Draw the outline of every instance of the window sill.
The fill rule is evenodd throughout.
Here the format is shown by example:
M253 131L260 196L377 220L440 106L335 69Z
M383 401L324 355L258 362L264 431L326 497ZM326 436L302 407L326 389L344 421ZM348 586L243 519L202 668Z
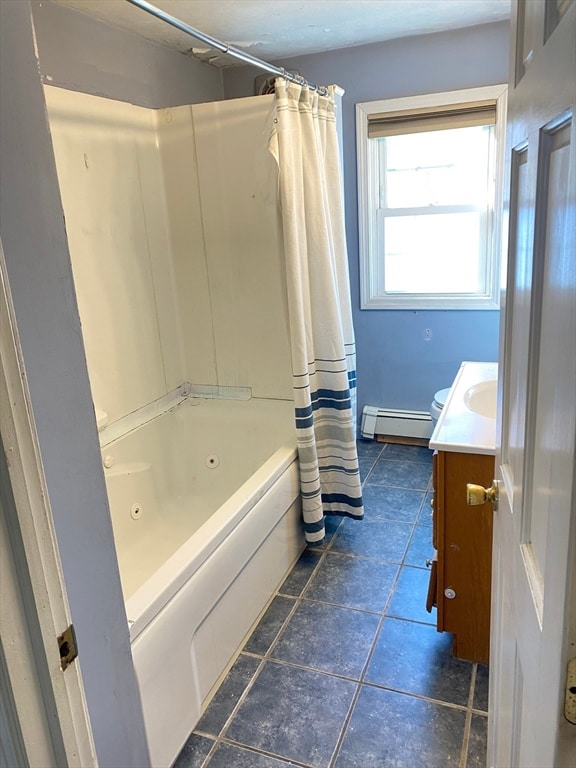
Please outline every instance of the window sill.
M362 299L360 309L365 310L466 310L481 310L498 311L500 307L499 302L494 300L490 297L475 298L463 297L390 297L375 296L367 299Z

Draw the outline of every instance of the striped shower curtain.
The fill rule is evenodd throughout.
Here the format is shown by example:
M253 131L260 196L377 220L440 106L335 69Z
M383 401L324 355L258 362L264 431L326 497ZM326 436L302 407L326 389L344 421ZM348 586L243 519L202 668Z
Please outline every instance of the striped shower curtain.
M324 516L331 514L362 519L363 510L356 444L356 382L354 333L352 324L339 152L335 116L335 88L330 86L328 95L322 96L307 87L278 78L275 83L275 109L269 147L278 164L280 198L286 267L296 425L305 534L308 543L320 543L325 536Z

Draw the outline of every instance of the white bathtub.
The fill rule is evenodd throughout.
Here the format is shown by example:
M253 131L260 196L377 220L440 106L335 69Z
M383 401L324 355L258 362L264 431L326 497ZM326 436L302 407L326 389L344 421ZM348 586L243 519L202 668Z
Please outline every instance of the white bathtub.
M103 447L102 452L122 583L131 635L134 662L141 695L152 766L158 768L171 765L200 716L215 687L229 667L257 619L304 547L299 491L292 402L253 399L246 401L188 398L177 407Z

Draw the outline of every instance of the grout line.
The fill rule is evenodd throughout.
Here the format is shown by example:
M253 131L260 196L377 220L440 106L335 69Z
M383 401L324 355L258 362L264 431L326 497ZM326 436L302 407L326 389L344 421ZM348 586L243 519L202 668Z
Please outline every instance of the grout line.
M303 596L325 559L334 538L343 520L342 520L335 530L328 544L322 551L317 563L311 572L306 583L298 596L284 594L280 592L281 587L277 590L272 599L278 596L293 598L294 604L282 623L274 638L270 643L264 655L246 652L251 657L260 658L260 663L254 674L245 687L231 712L216 737L215 742L202 765L207 767L218 746L222 743L240 744L230 739L227 739L226 734L232 722L267 662L283 663L287 666L294 666L273 658L272 654L280 639L297 609L303 601ZM263 753L282 759L284 757L270 753ZM200 735L204 735L202 731L194 731ZM308 767L302 763L295 763L297 765ZM321 674L320 670L312 670ZM205 734L213 739L213 735Z
M402 621L417 624L423 626L434 627L437 625L433 622L428 622L416 619L413 619L396 615L391 613L386 614L386 618L393 619L396 621Z
M219 745L224 742L235 744L233 740L226 739L226 734L233 720L259 676L266 663L276 661L271 655L279 640L301 602L303 594L321 566L328 550L324 549L316 565L310 574L307 582L298 596L281 594L280 587L275 593L270 603L278 596L287 597L293 600L294 604L285 618L275 636L269 645L265 655L241 651L249 656L260 659L260 664L247 684L232 710L216 736L215 743L203 762L202 767L207 766ZM214 738L214 734L206 734L195 729L196 733Z
M367 560L384 565L395 565L399 566L404 564L405 552L400 560L395 560L380 558L371 555L359 554L352 554L349 552L344 552L336 550L327 550L326 553L333 554L347 558L362 560ZM400 522L399 525L413 526L415 524L409 523L404 523ZM407 566L410 567L419 567L417 566ZM385 522L392 522L390 521L382 521Z
M340 680L357 684L360 682L359 678L347 676L347 675L331 671L320 669L301 663L267 656L265 657L261 657L263 661L272 663L280 666L293 668L322 675Z
M477 672L477 663L473 663L471 677L469 693L466 711L466 715L464 729L459 768L466 768L471 727L472 715L472 709L474 700L476 676Z
M369 681L362 681L361 685L382 690L386 690L401 695L406 696L437 705L443 706L449 709L464 712L468 712L468 709L466 705L433 698L419 693L406 691L401 689L376 683Z
M377 483L371 483L369 488L374 489L378 488L383 490L386 489L400 490L407 491L411 491L424 494L429 493L430 489L430 481L428 481L425 488L417 487L406 487L406 485L397 486L390 483L383 484Z
M343 605L340 603L335 603L325 600L320 600L307 597L302 597L300 602L311 604L318 604L341 609L374 616L381 616L382 611Z
M358 682L347 713L345 717L337 740L328 764L328 768L333 768L337 759L351 719L358 699L362 688L362 683Z
M381 450L377 457L374 459L364 479L361 483L361 488L363 489L365 484L373 470L380 457L382 454L382 450Z
M329 764L329 768L333 767L338 756L357 702L360 695L367 671L379 639L380 633L386 618L386 611L392 599L399 577L401 570L400 566L393 581L379 621L374 636L373 640L360 674L360 678L356 690L345 718Z
M312 764L302 762L295 758L282 755L262 749L225 737L219 742L233 746L238 747L254 754L260 755L273 758L296 768L315 768ZM207 765L205 763L202 768Z
M230 725L232 720L251 689L255 681L258 677L265 663L265 659L263 657L260 663L251 679L249 680L232 711L220 729L215 738L213 734L194 729L193 733L214 739L214 744L206 757L200 768L204 768L208 766L215 752L223 740L225 733Z
M300 601L299 597L287 596L294 600L294 604L282 623L280 628L268 647L266 654L258 654L241 650L239 655L242 654L261 660L253 675L244 688L235 705L219 731L215 738L215 743L202 764L201 768L208 766L211 759L219 745L226 740L226 733L236 715L259 676L266 662L270 660L270 654L287 624L292 617ZM214 735L196 729L192 732L214 738ZM271 604L275 597L280 596L277 590L269 604ZM228 739L226 743L237 743Z
M215 739L214 742L204 760L199 768L203 768L208 765L221 742L217 739ZM198 736L199 735L205 736L202 732L198 732ZM209 738L213 738L213 736L209 736Z
M380 619L374 635L372 643L360 674L360 679L354 696L352 700L347 714L344 720L340 734L336 744L329 764L329 768L333 768L339 753L364 682L366 674L377 645L382 627L387 617L386 612L390 604L399 580L402 566L400 565L392 582L389 593L382 610Z
M472 711L474 701L476 680L477 674L477 663L474 662L472 668L470 688L469 695L468 704L468 708Z

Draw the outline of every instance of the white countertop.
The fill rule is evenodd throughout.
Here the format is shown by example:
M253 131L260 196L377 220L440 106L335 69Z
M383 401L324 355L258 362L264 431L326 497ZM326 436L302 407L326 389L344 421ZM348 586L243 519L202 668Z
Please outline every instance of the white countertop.
M466 404L466 393L479 384L497 379L498 371L498 363L474 362L463 362L455 379L429 443L431 449L436 450L495 455L496 419L473 411Z

